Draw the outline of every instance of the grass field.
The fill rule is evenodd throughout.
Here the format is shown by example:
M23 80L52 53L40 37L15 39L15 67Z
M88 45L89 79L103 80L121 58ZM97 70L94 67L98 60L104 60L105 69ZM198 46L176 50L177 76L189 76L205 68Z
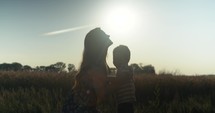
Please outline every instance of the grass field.
M157 75L145 75L141 74L139 75L135 75L135 80L137 101L135 104L135 113L211 113L215 112L215 76L179 76ZM73 84L74 78L74 74L66 73L58 73L36 72L0 72L0 113L61 113L62 106L65 99ZM115 107L114 96L109 97L105 103L99 106L99 109L105 113L115 113Z

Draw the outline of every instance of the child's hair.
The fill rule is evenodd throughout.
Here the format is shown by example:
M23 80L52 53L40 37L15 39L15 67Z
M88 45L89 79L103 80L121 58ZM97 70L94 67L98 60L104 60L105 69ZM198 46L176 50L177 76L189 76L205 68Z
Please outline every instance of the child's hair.
M128 47L124 45L121 45L117 46L113 51L113 55L115 55L113 56L118 55L117 57L123 57L121 58L125 59L126 63L128 63L130 59L130 51Z

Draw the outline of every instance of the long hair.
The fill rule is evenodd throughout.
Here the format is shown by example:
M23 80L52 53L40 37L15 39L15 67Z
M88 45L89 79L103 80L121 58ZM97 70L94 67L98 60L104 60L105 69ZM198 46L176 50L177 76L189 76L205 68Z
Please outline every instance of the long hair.
M109 38L109 35L108 35L103 31L99 28L96 28L87 33L87 34L84 41L84 47L83 56L79 71L76 76L76 81L83 75L82 73L87 71L89 69L93 67L97 67L106 73L107 73L108 70L107 69L108 66L106 62L107 51L109 46L113 43L112 42Z

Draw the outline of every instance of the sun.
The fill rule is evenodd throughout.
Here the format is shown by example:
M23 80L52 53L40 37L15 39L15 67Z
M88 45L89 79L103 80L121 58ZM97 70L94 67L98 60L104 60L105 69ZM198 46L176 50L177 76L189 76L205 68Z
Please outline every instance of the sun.
M103 22L104 27L108 29L108 30L117 34L121 34L130 33L134 31L137 26L138 20L136 12L135 13L134 9L127 7L123 6L125 7L121 7L111 8L111 10L106 13L104 17Z

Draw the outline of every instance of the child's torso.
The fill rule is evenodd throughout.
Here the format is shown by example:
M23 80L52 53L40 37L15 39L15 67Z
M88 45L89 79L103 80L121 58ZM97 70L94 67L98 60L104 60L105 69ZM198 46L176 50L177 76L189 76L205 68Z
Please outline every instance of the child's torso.
M117 98L117 102L118 104L128 102L132 102L136 101L135 94L135 87L133 77L133 72L131 68L127 66L123 67L118 68L117 73L117 79L121 80L121 82L118 87L117 90L116 94Z

